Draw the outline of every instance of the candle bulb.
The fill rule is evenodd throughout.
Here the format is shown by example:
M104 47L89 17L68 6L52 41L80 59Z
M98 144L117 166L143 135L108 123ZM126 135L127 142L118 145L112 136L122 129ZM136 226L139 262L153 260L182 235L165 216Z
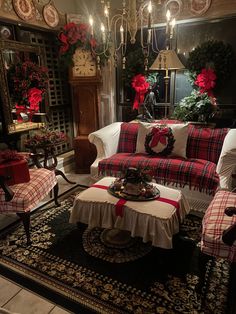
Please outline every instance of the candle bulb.
M89 17L89 21L91 32L91 36L93 36L93 19L91 15Z
M122 24L120 27L120 34L121 40L121 44L124 44L124 29Z

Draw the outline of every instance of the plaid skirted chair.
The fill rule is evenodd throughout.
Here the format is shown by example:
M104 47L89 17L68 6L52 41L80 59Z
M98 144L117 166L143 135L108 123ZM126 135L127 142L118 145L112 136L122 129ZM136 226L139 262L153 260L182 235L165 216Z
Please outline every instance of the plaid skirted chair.
M18 215L22 221L25 231L27 240L27 244L30 244L30 214L31 210L37 206L49 193L53 188L54 194L54 200L56 205L59 205L57 198L58 194L58 183L56 177L55 172L42 167L38 168L27 169L29 174L21 174L19 170L13 170L12 176L10 175L6 176L0 172L0 213L9 214L14 213ZM15 174L17 178L13 178ZM21 180L23 176L25 179ZM14 161L12 164L14 165Z

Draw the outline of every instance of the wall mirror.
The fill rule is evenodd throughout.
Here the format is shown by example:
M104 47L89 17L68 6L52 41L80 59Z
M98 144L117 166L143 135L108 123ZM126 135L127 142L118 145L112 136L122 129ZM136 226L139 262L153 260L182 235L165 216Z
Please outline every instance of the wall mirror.
M1 101L1 108L2 110L1 115L3 130L4 134L9 134L27 131L38 127L38 123L35 123L30 120L27 113L21 113L21 119L17 118L16 111L16 102L14 98L15 91L10 74L11 69L17 64L21 64L27 61L29 61L40 65L41 59L41 54L40 47L32 45L14 41L8 40L0 40L0 81L1 87L0 91ZM38 110L41 111L42 107Z

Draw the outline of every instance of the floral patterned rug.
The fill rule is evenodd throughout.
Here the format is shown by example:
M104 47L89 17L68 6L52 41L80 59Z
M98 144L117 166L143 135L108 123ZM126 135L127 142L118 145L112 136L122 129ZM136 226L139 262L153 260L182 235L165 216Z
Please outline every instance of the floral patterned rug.
M140 314L169 313L226 313L227 289L229 274L229 264L222 260L217 261L210 259L207 263L203 279L203 284L200 290L198 284L201 273L198 267L199 248L198 244L200 233L201 219L193 215L189 215L181 226L181 231L174 239L174 250L168 250L153 248L144 256L130 262L112 263L92 256L85 251L83 245L83 236L87 226L81 224L73 225L68 223L70 212L73 202L74 194L66 195L59 208L50 203L32 214L31 223L32 228L31 233L32 243L29 247L25 245L26 241L24 231L21 223L17 223L0 233L0 270L2 274L17 281L42 295L63 306L74 313L135 313ZM77 194L82 189L78 187ZM108 252L111 254L111 247Z

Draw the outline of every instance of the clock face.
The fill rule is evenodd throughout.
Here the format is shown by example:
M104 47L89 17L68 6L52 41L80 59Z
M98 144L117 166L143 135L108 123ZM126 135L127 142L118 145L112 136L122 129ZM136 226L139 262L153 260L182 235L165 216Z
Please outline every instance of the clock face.
M73 59L74 65L72 69L73 76L80 77L95 76L96 74L96 62L89 51L84 50L80 49L77 49L74 54Z

